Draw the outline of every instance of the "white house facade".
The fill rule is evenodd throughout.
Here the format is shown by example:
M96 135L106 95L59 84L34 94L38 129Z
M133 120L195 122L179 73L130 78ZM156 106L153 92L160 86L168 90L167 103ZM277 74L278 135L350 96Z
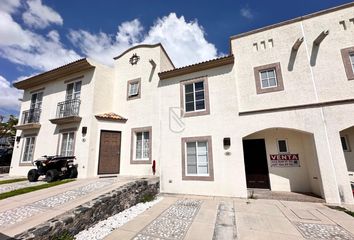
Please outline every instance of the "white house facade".
M19 123L10 172L11 175L25 175L31 167L31 161L43 155L76 155L80 178L117 174L124 175L152 175L154 165L160 178L160 192L240 197L247 197L247 188L263 188L275 191L287 191L313 193L325 199L329 203L354 203L351 182L354 176L354 2L344 5L230 37L230 52L228 56L180 68L175 67L161 44L149 45L139 45L129 49L116 58L113 67L103 66L89 59L83 59L16 83L15 87L24 90Z

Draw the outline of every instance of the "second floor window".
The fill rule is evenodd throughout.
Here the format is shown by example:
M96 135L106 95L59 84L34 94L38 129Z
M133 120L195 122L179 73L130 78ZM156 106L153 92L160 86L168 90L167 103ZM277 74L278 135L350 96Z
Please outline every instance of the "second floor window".
M40 109L42 104L43 94L43 92L39 92L37 93L33 93L31 97L31 104L30 109Z
M139 87L139 83L137 82L133 82L135 83L130 83L129 85L128 96L131 97L136 96L138 95Z
M262 89L276 87L277 85L276 73L275 69L268 69L270 70L261 71L260 74L261 87Z
M199 81L199 82L192 83L184 85L185 89L185 111L188 112L196 111L201 110L205 110L205 98L204 87L204 83L203 81Z
M342 49L341 50L342 59L344 66L345 72L348 80L354 80L354 46Z
M282 76L281 67L279 62L275 62L277 63L273 63L265 65L254 67L254 72L256 87L256 93L259 94L282 91L284 90L283 78Z
M80 81L78 82L71 83L67 85L66 94L66 100L80 99L81 92L81 88L82 82Z

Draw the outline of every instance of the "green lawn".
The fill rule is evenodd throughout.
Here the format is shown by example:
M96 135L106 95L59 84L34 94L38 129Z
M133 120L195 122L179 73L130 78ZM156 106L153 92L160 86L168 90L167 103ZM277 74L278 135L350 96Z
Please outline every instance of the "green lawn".
M0 194L0 200L15 196L31 192L56 186L74 181L76 180L74 179L67 179L65 180L57 181L40 185L29 187L24 188L11 191L3 193Z
M12 179L2 180L0 181L0 185L5 184L13 183L27 180L27 178L15 178L17 179Z

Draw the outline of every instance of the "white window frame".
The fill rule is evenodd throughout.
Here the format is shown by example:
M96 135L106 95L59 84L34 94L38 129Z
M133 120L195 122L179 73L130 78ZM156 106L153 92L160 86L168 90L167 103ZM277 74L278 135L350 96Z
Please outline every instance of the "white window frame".
M62 156L72 156L75 154L75 142L76 138L75 133L74 131L68 131L66 132L62 132L60 136L61 139L60 144L59 154ZM72 149L72 154L68 155L67 155L68 151L69 141L70 134L73 134ZM66 144L65 149L66 147L64 155L62 154L63 150L63 145L64 135L67 134Z
M22 154L21 163L31 163L33 161L35 148L36 138L36 136L27 136L29 137L25 137L23 143L23 150ZM30 156L29 153L26 153L26 149L27 139L29 139L29 151L31 148L32 153L30 154L32 154L30 158L28 157ZM26 157L26 161L25 159Z
M65 100L71 100L80 99L81 97L81 91L82 85L82 81L75 81L77 82L72 82L67 84ZM69 85L73 85L72 93L69 94L68 89ZM80 82L80 90L78 91L77 92L76 87Z
M185 146L185 175L188 176L209 177L210 175L210 167L209 154L208 150L209 148L209 144L207 140L198 140L196 141L190 141L186 142L184 148ZM197 170L197 174L189 174L188 171L188 155L187 144L190 143L196 143L196 152ZM199 160L198 155L199 157L198 150L198 143L201 142L205 142L207 147L206 149L207 165L207 169L208 173L206 174L199 174L198 172Z
M349 143L348 137L347 135L344 135L340 136L341 143L343 151L346 152L351 152L350 144ZM342 143L342 138L343 138L347 147L347 149L344 149L344 147Z
M184 105L185 112L189 113L194 112L198 112L207 110L206 109L206 100L205 85L205 81L203 80L199 81L193 82L192 83L188 83L184 85L184 101L185 107ZM191 101L187 102L186 95L186 86L188 85L192 85L193 87L193 96L194 110L192 111L187 111L187 103L191 103ZM196 93L198 92L202 92L204 93L204 97L203 100L199 99L200 100L196 100ZM195 88L195 84L199 83L202 82L203 84L203 90L196 91ZM199 101L204 101L204 108L202 109L196 109L197 104L196 102Z
M139 84L140 85L139 81L135 81L137 82L131 82L129 83L128 92L128 97L135 97L139 95L139 86L140 88ZM132 86L135 85L136 85L136 91L134 92L132 92Z
M277 143L278 153L289 153L289 148L287 139L277 139ZM285 152L281 151L280 150L279 142L281 141L285 141L286 149L286 151Z
M261 89L265 89L274 88L278 87L278 82L276 70L275 68L271 68L269 69L261 70L259 73L260 79L260 83ZM269 72L272 71L274 72L274 76L276 85L274 86L270 86L269 81L270 79L268 71ZM264 87L262 83L262 80L267 80L268 84L268 87ZM267 78L266 79L262 79L262 73L263 73L266 72L267 76Z
M151 145L150 142L151 140L150 131L146 130L147 131L141 131L135 132L134 137L134 156L133 160L138 161L148 161L150 158ZM142 143L141 150L141 158L137 158L137 136L140 132L142 134L141 145ZM149 135L148 141L149 139L148 146L148 157L144 158L143 155L145 149L144 144L145 137L144 139L145 134L143 133L148 133Z

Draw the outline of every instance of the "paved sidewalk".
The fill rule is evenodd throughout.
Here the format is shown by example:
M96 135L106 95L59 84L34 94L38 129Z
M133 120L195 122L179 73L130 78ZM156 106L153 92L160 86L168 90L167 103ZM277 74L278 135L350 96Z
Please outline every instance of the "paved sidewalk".
M163 200L131 221L111 233L105 240L126 239L154 239L183 240L218 239L223 240L244 239L282 239L286 240L297 239L354 239L354 218L342 212L331 209L320 203L299 202L275 200L265 200L261 199L251 200L230 198L208 197L184 195L174 195L162 194Z
M32 192L5 199L0 201L0 233L8 236L13 236L48 220L88 201L127 183L138 179L138 177L130 177L120 176L117 178L102 178L80 179L76 180L76 181L53 187ZM2 239L0 234L0 240Z
M30 182L26 180L18 182L17 182L5 184L1 184L0 187L0 193L8 192L11 191L23 188L35 186L44 184L47 183L43 180L40 180L36 182Z

